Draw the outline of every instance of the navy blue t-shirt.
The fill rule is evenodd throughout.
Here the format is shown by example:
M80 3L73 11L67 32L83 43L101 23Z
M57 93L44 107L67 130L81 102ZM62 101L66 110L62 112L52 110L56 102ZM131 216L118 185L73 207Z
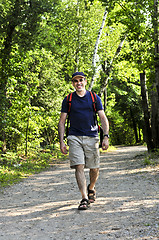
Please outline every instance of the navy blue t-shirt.
M98 136L98 126L95 126L94 120L93 109L93 104L91 96L89 91L87 91L85 95L86 96L80 97L75 93L77 92L73 92L71 104L70 117L70 122L69 135L82 136L88 136L93 137ZM67 95L62 102L62 107L61 112L63 112L67 113L68 112ZM99 96L97 94L97 111L102 110L103 110L103 108L101 100Z

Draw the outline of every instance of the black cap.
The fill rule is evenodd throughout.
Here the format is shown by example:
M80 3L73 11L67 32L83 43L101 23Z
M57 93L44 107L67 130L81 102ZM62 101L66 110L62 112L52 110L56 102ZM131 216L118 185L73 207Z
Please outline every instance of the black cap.
M72 76L72 80L77 76L86 77L86 75L82 72L75 72Z

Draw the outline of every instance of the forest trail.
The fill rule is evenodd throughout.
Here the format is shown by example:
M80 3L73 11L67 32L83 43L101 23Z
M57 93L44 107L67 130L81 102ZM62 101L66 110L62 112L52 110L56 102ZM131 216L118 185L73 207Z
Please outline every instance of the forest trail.
M142 146L133 146L129 147L120 147L115 151L101 154L101 163L100 176L96 185L97 193L97 200L87 211L78 211L77 208L81 197L77 187L74 175L74 170L70 169L68 159L64 162L57 164L48 170L39 174L35 174L22 182L7 188L0 192L0 240L48 240L52 239L57 240L98 240L110 240L120 239L124 240L128 239L137 240L142 239L146 240L153 239L159 239L159 169L156 167L147 167L143 166L143 154L147 149ZM88 183L88 170L86 170L86 177Z

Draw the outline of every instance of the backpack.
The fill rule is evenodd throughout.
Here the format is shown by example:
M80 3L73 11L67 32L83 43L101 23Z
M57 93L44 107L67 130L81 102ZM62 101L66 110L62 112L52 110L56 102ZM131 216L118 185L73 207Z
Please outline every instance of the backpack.
M100 132L100 142L99 146L100 148L102 147L103 135L103 129L98 125L97 114L97 96L95 92L89 91L90 95L91 95L93 108L94 121L95 125L99 126L98 127L98 132ZM69 130L69 125L70 115L71 107L72 97L73 93L71 93L67 95L68 112L67 118L66 133L66 137L68 136Z

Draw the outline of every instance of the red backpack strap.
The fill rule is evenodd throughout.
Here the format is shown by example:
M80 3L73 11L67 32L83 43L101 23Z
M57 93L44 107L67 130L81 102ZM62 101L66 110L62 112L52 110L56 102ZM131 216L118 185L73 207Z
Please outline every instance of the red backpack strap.
M74 93L71 93L67 95L67 99L68 109L68 114L69 114L71 109L72 95Z
M97 110L96 104L97 102L97 97L95 92L91 92L90 90L90 94L92 99L93 104L93 108L96 114Z

